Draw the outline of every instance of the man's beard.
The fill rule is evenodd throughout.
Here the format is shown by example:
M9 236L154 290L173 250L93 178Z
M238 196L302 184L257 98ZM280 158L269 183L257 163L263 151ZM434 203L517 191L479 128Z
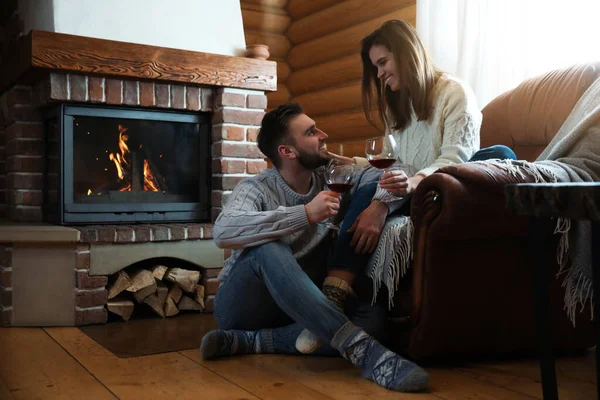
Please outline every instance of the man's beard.
M316 154L309 154L306 152L296 149L298 153L297 159L302 167L308 170L313 170L325 165L329 162L329 159L323 156L320 152Z

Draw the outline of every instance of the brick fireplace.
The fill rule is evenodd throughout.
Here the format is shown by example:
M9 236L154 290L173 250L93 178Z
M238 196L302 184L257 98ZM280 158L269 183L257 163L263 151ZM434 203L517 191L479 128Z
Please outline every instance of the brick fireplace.
M216 276L226 255L212 243L212 224L235 185L244 177L262 172L267 165L255 143L259 125L267 105L265 90L276 89L275 62L155 47L32 30L29 35L21 37L14 48L16 65L3 64L3 77L0 82L0 216L4 222L0 222L0 297L2 311L2 325L25 326L56 325L81 325L107 322L107 275L150 257L172 257L197 266L206 285L206 308L209 312L217 289ZM48 224L43 204L48 201L48 182L60 179L45 163L51 144L47 134L47 113L61 104L105 106L133 110L173 111L208 115L210 122L210 148L207 152L209 173L208 210L204 218L191 218L187 221L147 223L137 224L115 220L110 224L68 225Z

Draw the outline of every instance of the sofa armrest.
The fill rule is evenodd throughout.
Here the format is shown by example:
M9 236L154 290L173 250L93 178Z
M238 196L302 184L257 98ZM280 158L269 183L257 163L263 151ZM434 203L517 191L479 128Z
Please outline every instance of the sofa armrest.
M513 177L496 167L473 163L467 163L442 169L422 180L414 194L411 203L411 217L415 227L413 239L413 300L411 310L411 319L413 324L419 323L428 291L446 271L437 271L438 268L452 268L445 263L441 265L431 261L448 247L459 248L466 242L474 246L486 239L513 238L526 238L528 218L511 213L504 205L504 185L510 183L517 183ZM449 282L445 282L451 287L459 286L464 273L468 273L468 268L461 268L452 274ZM457 298L466 294L457 294L455 300L463 301Z
M411 204L411 213L418 239L420 230L426 230L430 240L442 239L447 240L456 240L494 238L512 236L526 236L527 218L515 215L505 207L504 188L505 184L532 182L533 177L518 178L491 164L466 163L441 169L422 181L415 192Z

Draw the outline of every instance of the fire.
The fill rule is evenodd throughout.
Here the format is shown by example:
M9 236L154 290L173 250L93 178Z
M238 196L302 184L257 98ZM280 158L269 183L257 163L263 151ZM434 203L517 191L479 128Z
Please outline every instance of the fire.
M144 177L144 190L147 191L159 191L158 187L155 184L155 179L151 171L148 161L144 158L144 169L143 173Z
M90 190L89 188L87 194L88 196L92 194L91 188Z
M125 186L118 191L131 191L131 178L130 174L131 166L127 158L130 153L129 145L127 144L129 137L126 133L127 132L127 128L119 124L118 126L119 134L119 140L118 144L120 153L109 153L109 160L113 161L117 170L117 173L119 180L124 181ZM143 159L143 163L144 191L160 191L156 184L156 179L152 172L150 165L147 159ZM142 145L138 146L141 150Z

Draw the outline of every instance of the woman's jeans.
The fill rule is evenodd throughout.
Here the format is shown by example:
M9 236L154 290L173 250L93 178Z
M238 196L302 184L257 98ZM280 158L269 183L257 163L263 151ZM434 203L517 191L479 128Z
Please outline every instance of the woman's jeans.
M357 274L365 268L371 254L356 254L350 244L352 237L352 233L347 232L359 215L369 206L377 188L378 182L372 182L357 189L353 196L347 212L343 220L336 245L334 260L329 267L329 270L341 270L351 272ZM486 160L491 159L511 159L516 160L516 155L508 146L496 145L478 151L472 156L469 162ZM408 215L410 208L410 203L406 203L406 205L396 212Z

